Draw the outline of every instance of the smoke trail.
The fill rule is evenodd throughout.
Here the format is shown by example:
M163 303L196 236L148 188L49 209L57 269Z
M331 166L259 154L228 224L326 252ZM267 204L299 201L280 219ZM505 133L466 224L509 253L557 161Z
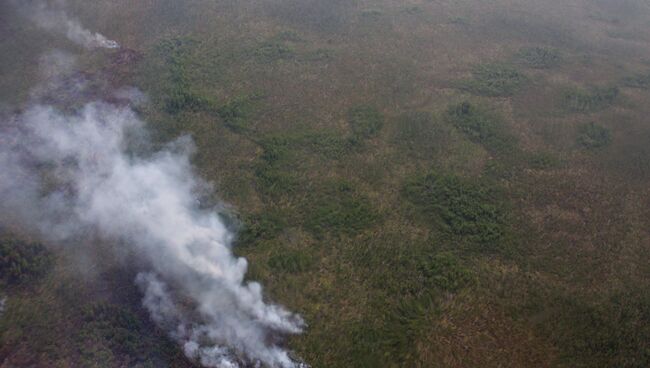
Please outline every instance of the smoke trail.
M36 105L7 119L0 126L0 212L10 214L50 240L59 241L94 233L114 244L118 253L126 248L139 258L139 263L147 265L137 277L136 282L144 294L143 304L149 311L152 319L180 343L188 356L208 367L237 367L248 364L275 367L299 367L277 343L277 336L300 333L303 326L301 318L278 306L265 303L259 283L244 281L247 265L246 259L233 257L230 246L233 235L214 211L202 208L195 198L209 186L194 174L189 159L193 149L191 140L185 136L157 153L139 157L130 152L130 142L145 130L144 124L129 107L93 102L72 113L64 113L50 106Z
M27 14L29 18L33 20L36 25L46 30L63 34L71 41L79 45L89 49L98 48L109 48L107 49L119 48L119 44L115 41L109 39L99 33L95 33L85 28L75 19L69 17L64 10L54 7L43 1L37 1L35 2L28 2L25 4L21 4L22 8Z

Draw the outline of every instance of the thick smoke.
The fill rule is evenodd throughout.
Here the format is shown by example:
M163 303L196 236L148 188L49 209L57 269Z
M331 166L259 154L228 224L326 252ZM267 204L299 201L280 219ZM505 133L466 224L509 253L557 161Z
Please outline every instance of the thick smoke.
M95 33L83 27L79 21L69 17L65 11L60 6L52 5L44 1L28 1L21 5L29 18L33 20L36 25L46 30L63 34L71 41L81 46L89 49L98 48L119 48L119 44L115 41L109 39L99 33Z
M65 114L49 106L33 106L3 124L0 149L0 210L15 214L15 219L31 225L45 237L58 241L78 237L91 232L113 243L128 246L150 269L138 274L136 282L144 294L143 304L150 312L152 319L180 343L188 356L210 367L236 367L242 362L260 362L273 367L297 367L286 351L273 343L275 335L301 333L302 319L281 307L263 302L261 285L244 281L247 265L246 259L233 257L230 246L232 235L215 212L200 208L196 195L208 186L193 173L189 158L192 148L189 138L182 138L166 149L146 157L129 155L129 138L144 129L144 124L129 108L95 102L88 104L75 113Z
M0 117L0 225L17 225L53 243L101 240L112 245L118 259L126 254L138 273L135 282L143 294L143 305L150 313L152 319L181 345L187 356L207 367L263 366L288 368L305 366L293 360L278 341L283 335L300 333L304 324L300 317L279 306L265 303L260 283L244 281L247 268L246 259L234 257L231 248L233 236L216 211L206 207L197 199L209 192L210 186L194 174L189 158L194 150L191 138L182 137L156 153L138 154L149 145L145 125L129 106L146 101L142 93L134 89L112 89L91 92L89 83L74 70L74 58L62 52L52 51L42 57L42 77L46 80L32 92L30 105L21 111ZM83 28L62 11L38 1L16 4L43 28L64 33L71 40L89 48L100 47L115 48L116 43ZM91 96L104 96L115 103L98 101L83 103ZM0 299L0 310L4 308L4 299Z

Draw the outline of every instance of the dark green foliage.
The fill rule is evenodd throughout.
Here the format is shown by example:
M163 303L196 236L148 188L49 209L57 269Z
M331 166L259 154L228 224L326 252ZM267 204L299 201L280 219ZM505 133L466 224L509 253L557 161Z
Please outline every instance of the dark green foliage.
M196 112L210 109L212 105L208 98L199 95L192 90L189 76L190 70L188 67L190 50L198 43L190 38L173 38L163 40L155 47L156 51L163 59L166 67L168 82L163 103L163 109L169 114L174 115L186 112Z
M490 113L483 108L475 106L469 102L463 102L458 104L450 106L447 111L446 116L449 122L466 135L471 141L482 145L488 150L494 153L506 154L511 152L514 148L514 138L505 132L502 122L496 115Z
M76 338L84 361L89 364L107 359L113 360L113 356L128 360L130 366L137 364L153 364L160 352L156 351L153 343L149 337L151 333L142 322L143 316L136 315L126 307L104 302L100 302L84 306L82 311L83 325L78 331Z
M571 367L622 367L637 368L648 367L650 363L650 295L644 290L618 292L611 297L596 301L587 301L573 295L555 296L548 301L547 309L555 312L538 322L541 329L552 338L563 353L562 359Z
M426 286L431 287L450 292L454 292L459 290L468 285L472 280L472 275L471 271L462 265L456 256L449 252L446 252L422 257L419 261L418 268L425 280Z
M307 200L304 211L306 214L304 225L310 232L317 236L321 236L326 233L338 235L342 234L349 235L353 235L358 233L372 225L378 220L379 216L372 207L368 199L358 194L349 184L343 182L327 183L324 189L313 195Z
M292 48L288 46L281 42L274 41L270 41L262 44L254 51L254 56L258 62L263 63L268 63L275 62L281 60L287 60L291 59L295 57L295 53Z
M549 153L537 153L529 156L529 166L533 169L541 170L553 168L560 166L560 160L555 156Z
M530 48L523 48L517 53L516 57L519 62L531 68L544 69L555 67L561 62L562 58L560 52L556 49L545 47L532 47Z
M397 119L395 138L395 143L408 149L411 155L425 159L430 158L442 148L447 143L445 139L448 132L434 118L433 114L426 112L417 111L405 113Z
M397 306L387 311L385 323L382 330L381 350L384 351L384 355L393 362L407 366L416 366L417 357L414 344L422 335L428 332L429 327L426 322L427 318L432 317L439 312L438 304L432 295L426 294L418 298L402 299Z
M334 160L340 159L353 150L355 141L332 132L314 132L308 131L270 135L259 142L263 149L263 153L256 168L256 175L258 179L258 187L262 193L274 195L292 192L298 183L296 179L296 170L304 161L306 155L314 155Z
M256 103L262 96L253 95L235 99L220 107L216 111L217 115L223 120L226 126L234 132L239 133L246 132L249 128L250 123L255 111Z
M527 79L524 75L514 68L504 64L482 64L474 68L472 73L473 78L464 82L462 88L472 93L480 95L495 97L504 97L511 96L515 93L526 83Z
M185 89L180 88L169 92L169 94L165 102L164 109L168 114L175 115L184 112L196 112L204 110L210 106L208 100Z
M280 250L269 258L268 264L271 269L277 272L298 273L307 271L312 264L312 259L304 253L292 250Z
M483 185L453 176L432 173L414 180L407 184L404 188L404 194L408 200L412 202L421 214L432 223L453 234L485 246L498 247L505 236L506 230L506 224L504 211L497 202L494 191Z
M609 130L592 122L582 126L579 129L577 140L578 144L585 148L590 149L595 149L604 147L608 146L611 142L612 138Z
M44 274L49 270L53 263L53 259L51 254L41 243L25 242L10 238L8 239L0 239L0 280L10 284L20 283L32 280Z
M259 191L264 194L274 196L292 192L298 183L289 166L290 160L292 155L292 151L289 140L279 136L274 136L265 139L260 142L263 150L260 160L256 166L255 172L257 179L257 186Z
M378 132L382 129L384 122L384 118L383 114L373 107L362 106L351 109L348 114L348 122L355 138L362 139L370 138L378 134Z
M279 212L268 211L259 215L248 217L244 222L243 229L239 232L239 237L236 245L245 246L251 245L260 240L268 240L274 238L284 230L288 225L286 219Z
M627 87L643 89L650 89L650 72L645 74L638 74L628 77L623 80L623 84Z
M612 105L615 101L619 94L619 90L617 87L599 88L601 87L588 91L576 88L565 91L563 98L565 108L572 112L586 113L600 111Z
M318 154L330 159L339 159L352 151L355 141L351 139L332 132L316 132L312 133L307 133L297 136L295 141L296 145L300 146L310 152Z

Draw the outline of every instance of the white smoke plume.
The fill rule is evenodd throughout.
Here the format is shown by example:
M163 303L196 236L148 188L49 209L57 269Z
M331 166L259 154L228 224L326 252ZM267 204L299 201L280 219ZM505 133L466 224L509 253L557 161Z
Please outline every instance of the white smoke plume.
M50 106L35 105L2 121L0 130L0 213L8 213L52 241L77 239L90 233L114 244L117 252L130 251L144 266L136 281L144 295L143 302L155 322L181 344L187 356L207 367L267 366L272 367L300 367L278 343L277 338L283 335L300 333L303 327L302 319L279 306L264 302L260 283L244 281L247 265L246 259L234 257L231 248L232 234L213 210L201 208L196 196L209 186L194 174L189 158L193 150L190 138L181 138L165 149L145 156L137 156L132 153L129 142L145 129L144 124L129 107L93 101L75 112L62 112Z
M23 10L34 23L45 30L60 33L64 35L71 41L87 49L102 48L112 49L121 47L116 41L111 40L100 34L91 31L82 26L79 21L68 16L66 12L62 9L62 5L54 3L48 3L44 1L27 1L21 4Z

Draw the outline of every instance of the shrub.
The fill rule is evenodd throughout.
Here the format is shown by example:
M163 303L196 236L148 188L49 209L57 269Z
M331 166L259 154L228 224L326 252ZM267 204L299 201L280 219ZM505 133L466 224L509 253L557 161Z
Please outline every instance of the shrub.
M472 279L472 275L471 271L462 265L456 256L451 253L446 252L427 256L421 258L418 267L423 276L428 287L434 287L444 291L453 292L457 291L469 284Z
M472 93L480 95L495 97L504 97L511 96L521 88L528 79L517 70L510 66L502 64L483 64L474 68L472 73L473 78L462 83L462 88Z
M243 133L248 129L255 110L255 103L261 96L246 96L244 97L235 99L216 109L216 113L224 122L229 129L236 133Z
M348 114L348 122L355 138L367 139L377 135L382 128L384 123L384 118L383 114L373 107L357 107L350 110Z
M293 49L281 42L275 42L272 41L261 44L254 52L254 56L258 62L265 63L269 63L274 62L280 60L286 60L294 58L295 54Z
M555 67L561 62L561 54L557 49L545 47L532 47L530 48L524 48L519 51L516 56L516 59L523 64L532 68L543 69Z
M609 130L592 122L579 128L579 133L577 139L578 144L585 148L590 149L595 149L605 147L611 143L611 135Z
M310 257L299 251L287 250L280 251L269 258L268 264L273 270L279 272L298 273L306 271L310 268L312 261Z
M489 113L484 109L476 106L468 102L463 102L449 107L446 114L448 121L468 137L472 142L480 144L493 153L507 153L514 149L514 138L505 132L500 119L496 116Z
M403 192L406 197L428 221L448 232L482 245L494 245L503 240L506 231L504 210L495 202L495 193L484 185L470 182L454 176L431 173L423 177L418 178L405 185Z
M531 168L539 170L554 168L560 166L560 160L555 156L549 153L536 153L529 156L529 164Z
M609 87L607 88L596 88L591 91L586 91L578 88L566 90L563 97L565 108L568 110L574 112L585 113L598 111L608 107L614 103L619 94L619 89L616 87Z
M184 112L196 112L204 110L210 106L210 104L207 99L197 95L183 88L180 88L171 92L170 93L165 102L164 109L167 113L174 115Z
M287 164L292 155L292 150L290 146L290 140L285 137L279 136L273 136L263 139L260 143L263 149L260 162L256 165L255 172L258 190L264 194L274 196L290 193L295 189L298 183L294 175L288 169Z
M643 89L650 89L650 73L645 74L639 74L625 78L622 83L627 87Z
M444 131L438 122L434 118L433 113L416 111L405 113L399 117L397 123L397 130L395 136L395 142L407 148L413 155L424 158L429 158L442 147L444 146L447 131Z
M152 357L151 341L147 338L149 334L140 318L128 309L119 305L103 302L97 302L83 307L81 313L83 320L83 325L78 331L76 338L82 348L87 360L91 361L105 355L109 357L113 355L128 359L132 365L138 362L148 362ZM107 347L102 350L102 346Z
M51 253L40 243L25 242L14 239L4 239L0 241L0 280L9 283L20 283L32 280L46 273L53 264L53 259Z
M357 194L349 184L342 182L326 184L324 189L314 193L308 199L304 209L305 215L304 227L317 236L321 236L326 233L353 235L372 225L378 220L378 216L367 199Z
M262 214L248 217L244 222L244 225L237 241L237 245L247 246L253 244L258 241L271 239L277 236L287 225L286 219L277 212L267 211Z
M547 308L556 311L551 317L538 321L543 329L555 342L561 348L563 360L570 366L579 367L624 367L635 368L648 367L650 363L650 351L647 346L650 339L650 298L647 293L624 291L598 301L587 301L572 294L552 298Z

